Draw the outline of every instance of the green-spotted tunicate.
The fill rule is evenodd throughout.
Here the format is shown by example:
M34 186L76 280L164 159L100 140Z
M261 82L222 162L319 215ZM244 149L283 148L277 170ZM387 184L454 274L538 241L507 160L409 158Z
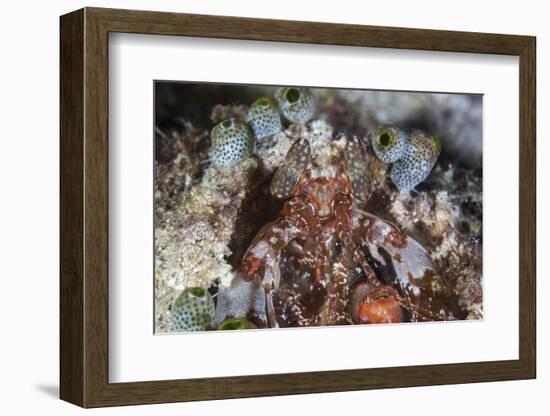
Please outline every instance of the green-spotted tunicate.
M230 167L245 159L251 155L254 149L254 135L248 124L236 119L226 119L215 126L211 132L211 136L212 146L209 153L210 159L214 165L219 166Z
M245 318L228 318L219 324L217 328L219 330L232 330L249 329L253 329L258 328Z
M310 89L306 88L292 87L281 87L276 90L275 95L278 105L280 111L286 119L292 123L299 124L304 124L312 118L315 110L315 100Z
M272 136L282 130L281 118L276 106L268 97L261 97L256 100L249 109L247 116L247 120L255 135L256 139L260 140Z
M384 127L375 131L371 136L371 143L377 157L384 163L392 163L402 158L407 144L408 138L407 132L401 130L393 127Z
M214 303L209 293L204 288L198 287L192 287L184 290L174 303L172 311L172 322L174 331L180 332L197 331L202 331L207 329L211 322L214 314Z
M425 180L433 168L441 151L441 146L440 141L437 135L430 135L418 130L412 130L409 134L409 139L406 147L403 156L393 164L390 174L390 177L401 193L408 192Z

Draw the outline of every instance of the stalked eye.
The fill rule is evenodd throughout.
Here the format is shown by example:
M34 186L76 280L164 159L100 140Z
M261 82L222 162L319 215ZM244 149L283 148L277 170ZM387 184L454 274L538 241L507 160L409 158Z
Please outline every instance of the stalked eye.
M266 97L261 97L254 102L250 108L247 115L247 120L251 127L257 139L260 140L272 136L282 130L282 127L280 115L275 105Z
M288 88L285 92L285 94L284 95L286 100L291 103L294 103L298 101L300 97L300 92L295 88Z
M275 173L270 186L270 190L273 196L280 199L287 198L292 195L309 162L311 151L309 143L306 139L298 139L291 147L286 155L285 159Z
M312 92L309 88L287 87L288 88L281 87L276 90L275 95L278 105L280 111L289 122L297 124L304 124L312 118L315 110L315 101Z
M390 127L384 127L375 131L371 136L371 140L372 146L378 158L385 163L392 163L401 158L402 156L408 140L408 136L406 132L396 128Z

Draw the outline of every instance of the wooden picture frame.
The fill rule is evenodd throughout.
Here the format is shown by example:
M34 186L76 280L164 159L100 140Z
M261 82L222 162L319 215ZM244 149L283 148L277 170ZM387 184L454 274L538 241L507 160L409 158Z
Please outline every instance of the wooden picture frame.
M536 378L536 276L535 272L536 234L535 64L536 42L534 37L507 35L412 29L167 13L91 8L84 8L61 17L61 144L60 341L60 395L62 399L83 407L91 407L327 392ZM108 36L110 32L287 42L510 55L519 56L520 171L519 192L520 197L519 338L519 359L515 360L298 373L126 383L109 383L108 372L108 67Z

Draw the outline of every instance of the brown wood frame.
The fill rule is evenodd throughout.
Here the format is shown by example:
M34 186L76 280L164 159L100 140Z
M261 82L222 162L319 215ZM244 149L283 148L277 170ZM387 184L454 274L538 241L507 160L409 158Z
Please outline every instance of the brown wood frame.
M60 327L60 395L63 400L85 407L137 404L341 391L536 378L536 278L535 271L536 235L535 119L536 103L536 38L528 36L443 31L198 15L91 8L85 8L60 17L61 92L61 154ZM511 55L519 56L520 74L520 141L518 145L520 154L520 213L519 318L519 360L300 373L127 383L109 383L108 372L108 38L109 32L118 32L290 42Z

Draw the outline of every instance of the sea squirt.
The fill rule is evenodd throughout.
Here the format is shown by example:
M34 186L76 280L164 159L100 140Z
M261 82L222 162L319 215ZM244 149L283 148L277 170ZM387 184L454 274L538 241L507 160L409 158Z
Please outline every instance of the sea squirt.
M199 331L206 330L209 326L212 320L214 313L214 303L209 293L204 289L200 287L192 287L184 290L180 296L176 300L173 306L172 313L172 321L173 329L178 332L189 331Z

